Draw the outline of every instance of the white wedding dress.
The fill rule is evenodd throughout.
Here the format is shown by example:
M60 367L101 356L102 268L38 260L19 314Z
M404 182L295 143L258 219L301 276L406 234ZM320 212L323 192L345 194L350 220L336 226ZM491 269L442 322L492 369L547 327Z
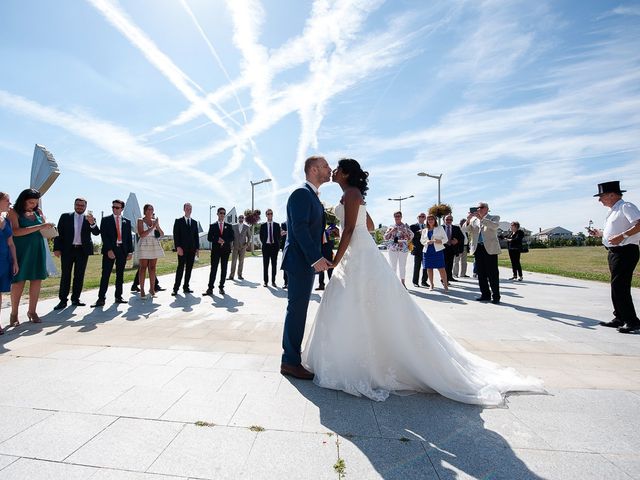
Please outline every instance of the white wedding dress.
M357 223L349 246L326 288L303 352L303 365L316 374L313 382L322 387L343 391L356 396L364 395L374 400L383 401L392 393L435 392L454 400L470 404L501 405L507 392L544 392L541 380L522 376L511 368L505 368L476 356L463 348L442 328L421 310L398 279L377 247L366 227L366 208L360 206ZM338 205L335 212L344 223L344 206Z

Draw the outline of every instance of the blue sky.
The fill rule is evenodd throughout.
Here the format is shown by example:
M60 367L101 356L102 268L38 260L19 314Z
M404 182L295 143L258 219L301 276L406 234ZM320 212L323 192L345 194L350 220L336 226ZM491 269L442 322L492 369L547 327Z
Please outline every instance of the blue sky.
M591 220L602 225L606 211L593 197L598 182L620 179L630 201L640 202L640 2L576 1L447 1L161 0L5 0L0 3L0 143L1 188L14 197L28 185L34 143L44 144L56 157L62 174L44 198L45 214L55 221L61 212L71 210L75 196L85 196L93 212L109 211L110 201L135 191L140 203L153 203L164 227L168 230L186 200L194 205L193 217L207 223L210 204L243 210L251 205L251 180L274 179L255 188L257 208L274 208L276 220L284 221L287 194L303 180L302 163L310 154L323 153L333 166L344 156L358 159L371 176L368 207L375 222L389 224L398 205L387 198L415 195L401 204L407 222L437 200L437 180L416 176L419 171L442 175L442 201L451 204L457 219L480 200L489 202L492 212L534 230L560 225L577 233ZM321 198L331 206L341 197L335 184L323 187Z

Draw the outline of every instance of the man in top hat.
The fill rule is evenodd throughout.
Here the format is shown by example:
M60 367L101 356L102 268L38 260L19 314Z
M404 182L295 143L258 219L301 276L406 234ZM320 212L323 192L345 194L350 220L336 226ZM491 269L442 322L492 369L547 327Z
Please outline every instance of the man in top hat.
M588 229L591 235L602 237L602 243L608 251L608 262L611 275L611 294L614 311L614 319L608 322L599 322L604 326L617 328L620 333L631 333L640 330L640 321L636 314L631 293L631 285L634 270L639 260L640 224L640 211L634 204L623 201L622 194L626 191L620 189L619 180L598 184L598 192L595 196L609 210L603 230L593 229Z

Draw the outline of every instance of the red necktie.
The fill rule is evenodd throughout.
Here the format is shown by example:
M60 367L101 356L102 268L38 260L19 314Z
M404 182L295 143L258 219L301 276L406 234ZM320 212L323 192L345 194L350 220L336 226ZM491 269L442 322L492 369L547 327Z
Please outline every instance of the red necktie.
M219 228L221 237L223 234L223 224L221 223L219 223Z
M119 216L114 216L115 220L117 236L117 243L121 243L122 241L120 224L119 220Z

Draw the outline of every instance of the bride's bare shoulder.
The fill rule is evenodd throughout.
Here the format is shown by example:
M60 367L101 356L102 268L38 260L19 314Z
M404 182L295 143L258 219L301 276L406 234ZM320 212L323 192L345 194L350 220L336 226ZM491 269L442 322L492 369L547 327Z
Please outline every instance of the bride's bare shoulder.
M362 195L359 189L354 187L350 187L346 189L345 188L341 203L345 204L346 202L352 203L356 203L359 205L364 203Z

